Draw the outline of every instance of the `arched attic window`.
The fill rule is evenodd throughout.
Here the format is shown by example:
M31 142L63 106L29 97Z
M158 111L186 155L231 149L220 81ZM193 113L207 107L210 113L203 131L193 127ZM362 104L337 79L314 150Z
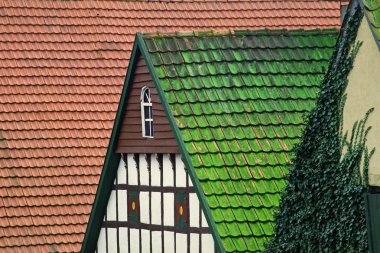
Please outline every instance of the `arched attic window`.
M142 136L145 137L149 138L153 138L153 124L152 105L151 94L149 88L145 86L146 87L142 87L140 100L141 104L141 109L142 129Z

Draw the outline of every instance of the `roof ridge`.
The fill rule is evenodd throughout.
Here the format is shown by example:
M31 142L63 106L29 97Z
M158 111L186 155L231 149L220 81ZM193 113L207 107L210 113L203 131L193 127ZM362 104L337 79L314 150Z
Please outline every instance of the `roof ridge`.
M243 36L256 35L260 36L269 35L287 35L296 36L308 34L309 35L322 35L337 34L339 30L329 28L327 29L313 29L309 30L303 29L270 29L248 30L250 29L242 30L216 30L194 31L188 31L166 32L155 32L141 33L144 39L150 38L171 37L204 37L227 36Z

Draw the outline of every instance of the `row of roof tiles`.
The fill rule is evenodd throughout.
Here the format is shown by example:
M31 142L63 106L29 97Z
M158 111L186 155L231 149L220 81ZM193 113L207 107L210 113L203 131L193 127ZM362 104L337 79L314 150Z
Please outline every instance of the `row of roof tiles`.
M149 2L129 1L57 1L21 0L17 1L9 0L3 0L1 6L15 9L19 8L36 9L45 9L45 14L49 11L56 11L62 9L68 12L78 10L85 10L88 14L92 10L98 11L103 10L115 11L126 10L134 11L135 10L150 11L175 10L179 11L192 10L201 10L209 8L217 8L221 10L228 10L228 11L240 9L241 10L276 10L280 9L298 10L296 9L305 10L313 9L315 10L332 9L336 8L336 4L340 5L342 1L290 1L280 1L266 1L258 0L254 1L250 0L241 0L231 1L227 0L223 1L209 1L212 3L198 3L194 4L194 1L189 1L185 3L176 2L154 1ZM31 10L28 15L32 15L33 11Z

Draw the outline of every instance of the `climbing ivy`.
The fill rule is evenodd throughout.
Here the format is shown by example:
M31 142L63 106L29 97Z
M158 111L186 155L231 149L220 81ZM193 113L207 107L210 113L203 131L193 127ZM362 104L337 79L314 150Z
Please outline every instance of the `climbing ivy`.
M316 107L310 114L300 143L295 149L295 156L292 167L287 177L288 184L284 191L276 221L275 235L272 241L267 244L267 252L274 253L292 252L297 253L338 252L351 253L368 252L366 233L365 208L363 195L368 189L368 164L373 151L369 152L365 145L367 135L370 128L366 128L366 121L372 109L368 111L363 120L356 122L348 139L348 134L342 135L342 115L345 98L344 93L348 82L347 78L361 44L355 42L358 28L362 18L362 13L361 9L355 9L350 17L346 19L339 40L327 73L323 81L321 90ZM363 175L359 172L362 163Z

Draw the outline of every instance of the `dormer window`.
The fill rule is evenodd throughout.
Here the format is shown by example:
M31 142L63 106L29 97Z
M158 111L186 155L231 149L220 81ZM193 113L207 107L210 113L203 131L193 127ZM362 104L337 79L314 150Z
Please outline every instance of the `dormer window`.
M142 136L145 137L149 138L153 138L153 122L152 107L151 94L149 88L145 86L145 87L142 88L141 92L141 96L140 100L141 104L141 108L142 128Z

